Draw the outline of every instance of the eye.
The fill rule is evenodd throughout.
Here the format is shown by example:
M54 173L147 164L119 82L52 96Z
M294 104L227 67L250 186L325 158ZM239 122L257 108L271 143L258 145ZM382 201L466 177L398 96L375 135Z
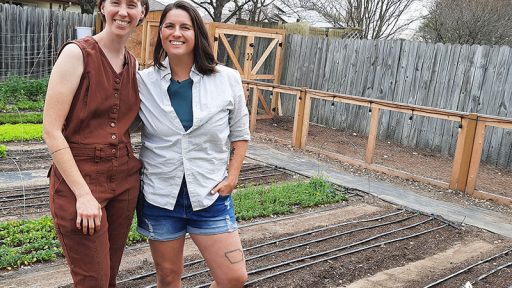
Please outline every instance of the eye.
M164 23L162 27L166 29L172 29L174 28L174 24L170 23Z

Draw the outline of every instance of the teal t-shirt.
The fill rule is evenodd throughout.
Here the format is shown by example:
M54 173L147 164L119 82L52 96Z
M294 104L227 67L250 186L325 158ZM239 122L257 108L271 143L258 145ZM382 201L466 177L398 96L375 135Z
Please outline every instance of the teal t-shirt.
M171 78L171 82L167 89L167 92L170 98L171 104L175 111L178 117L182 124L183 128L187 131L192 127L193 123L192 96L192 90L193 80L189 78L189 79L179 82Z

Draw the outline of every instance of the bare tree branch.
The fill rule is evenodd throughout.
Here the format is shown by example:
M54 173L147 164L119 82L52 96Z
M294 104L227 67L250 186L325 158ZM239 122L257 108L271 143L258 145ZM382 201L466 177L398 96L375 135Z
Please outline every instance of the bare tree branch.
M417 34L422 40L436 42L449 43L491 45L512 45L512 8L509 1L477 0L437 0L430 9L428 14L422 23Z

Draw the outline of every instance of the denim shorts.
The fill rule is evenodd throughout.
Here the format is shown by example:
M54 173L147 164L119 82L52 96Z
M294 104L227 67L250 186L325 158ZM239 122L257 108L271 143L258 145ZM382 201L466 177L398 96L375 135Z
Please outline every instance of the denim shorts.
M184 236L187 233L191 234L210 235L232 232L237 230L237 225L231 195L227 196L219 196L213 204L206 208L197 211L193 211L189 197L186 182L183 181L173 210L168 209L156 206L146 201L143 193L140 193L137 206L137 221L138 219L137 231L151 240L164 241L174 240Z

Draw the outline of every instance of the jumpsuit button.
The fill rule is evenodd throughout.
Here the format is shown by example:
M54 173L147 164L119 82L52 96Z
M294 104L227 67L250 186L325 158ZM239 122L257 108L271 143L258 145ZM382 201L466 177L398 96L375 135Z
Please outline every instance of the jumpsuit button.
M116 80L115 78L115 83L119 84L120 83L120 79L118 77Z
M114 94L115 97L118 97L119 95L118 91L117 93L116 91Z
M117 125L113 122L111 122L110 125L111 127L115 127Z
M112 153L115 153L116 151L116 149L112 149Z
M115 108L111 111L114 113L117 113L118 110Z
M111 137L112 139L116 139L117 137L114 133Z

